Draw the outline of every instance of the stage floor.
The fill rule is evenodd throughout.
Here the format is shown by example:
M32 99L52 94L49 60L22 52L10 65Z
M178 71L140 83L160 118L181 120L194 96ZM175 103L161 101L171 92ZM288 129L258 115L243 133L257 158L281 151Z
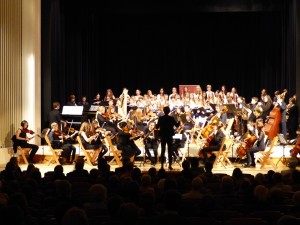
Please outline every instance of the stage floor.
M254 167L248 168L243 168L243 163L242 165L243 159L240 164L236 158L236 151L237 145L233 145L232 151L229 155L233 165L233 167L228 167L226 168L222 167L214 168L213 171L215 173L219 173L231 175L234 168L241 168L244 173L255 175L258 173L266 174L269 170L273 170L277 172L281 172L282 170L286 170L289 168L278 159L284 155L286 158L286 160L291 157L289 151L295 146L289 145L284 146L280 145L275 146L272 154L271 155L272 161L278 166L275 168L271 165L266 165L264 169L260 169L260 164L257 164L255 168ZM42 160L41 162L34 165L41 170L42 177L46 172L54 170L55 164L50 164L48 167L48 163L46 160ZM137 161L135 161L135 166L140 168L143 173L147 172L152 166L150 163L142 163L142 157L139 157ZM1 155L2 160L0 163L0 171L4 170L6 164L9 160L10 157L9 150L1 151L2 157ZM189 157L197 157L198 153L198 149L199 149L197 145L191 143L189 146ZM74 165L63 165L65 175L66 174L74 169ZM177 163L173 163L172 167L174 172L180 171L182 170L181 165ZM85 163L85 168L89 171L94 168L98 168L95 166L91 166ZM111 166L111 171L114 171L117 166L115 162L114 162L110 164ZM26 164L20 164L21 170L26 170L27 166ZM158 171L160 168L160 164L156 164L155 167ZM165 170L168 171L168 168L165 164ZM43 155L43 159L46 157ZM200 166L204 166L201 163ZM80 156L83 154L79 154Z

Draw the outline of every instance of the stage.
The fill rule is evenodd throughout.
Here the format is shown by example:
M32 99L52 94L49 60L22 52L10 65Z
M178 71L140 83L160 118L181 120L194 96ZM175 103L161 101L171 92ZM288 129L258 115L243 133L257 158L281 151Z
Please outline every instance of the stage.
M213 169L213 173L218 173L231 175L234 168L241 168L244 173L254 175L261 173L266 174L269 170L273 170L277 172L281 172L283 170L287 170L288 168L281 158L284 155L286 162L290 157L289 151L293 149L293 145L288 145L284 146L280 145L276 145L273 149L273 152L270 157L276 166L272 165L266 165L264 169L260 169L260 165L258 162L256 166L257 167L243 168L243 164L246 159L240 160L236 158L236 150L237 146L235 143L232 147L230 154L228 155L233 166L226 166L226 168L219 166ZM49 163L50 154L48 151L48 146L40 146L39 150L36 155L35 160L39 162L34 165L39 169L43 177L46 172L54 170L55 164ZM6 164L9 160L12 155L12 148L2 148L0 151L0 171L4 170ZM188 159L192 157L198 157L198 146L192 142L189 146L186 146L186 158ZM143 173L147 172L149 168L153 167L149 162L143 163L143 157L138 157L135 162L135 166L141 169ZM173 168L172 172L178 172L182 170L181 163L173 163ZM63 165L65 175L66 174L74 169L74 164L72 165ZM23 163L20 156L19 165L22 170L26 170L27 164ZM94 168L98 168L95 166L91 166L86 163L84 167L86 169L89 171ZM82 157L83 155L78 146L76 146L77 150L77 157ZM117 166L116 162L109 163L113 172ZM112 157L112 153L108 153L105 158L109 161ZM161 166L157 163L154 167L159 170ZM170 171L165 163L165 171ZM200 163L200 166L203 167L204 165ZM141 148L141 149L143 153L143 148ZM160 147L159 150L160 153Z

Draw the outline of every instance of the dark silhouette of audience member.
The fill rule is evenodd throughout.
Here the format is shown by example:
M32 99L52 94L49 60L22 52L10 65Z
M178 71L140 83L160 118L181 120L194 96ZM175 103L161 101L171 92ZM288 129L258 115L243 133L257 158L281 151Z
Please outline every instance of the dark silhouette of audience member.
M204 167L199 167L199 159L195 157L194 157L190 159L191 166L190 170L193 178L199 175L204 173L205 172L203 168Z
M84 159L82 158L78 158L75 164L75 170L73 171L68 173L67 176L68 177L85 177L87 178L89 174L87 170L85 169L84 168Z
M107 194L107 189L104 185L100 184L93 184L89 189L89 201L85 203L84 202L83 208L85 211L88 217L91 217L95 215L108 215L108 212L106 204Z
M89 225L88 217L87 216L84 210L77 207L73 207L69 209L64 215L61 222L61 225Z
M159 216L156 224L161 225L169 224L176 225L189 224L187 218L180 215L179 212L182 203L181 194L176 190L169 190L164 193L163 201L164 209L165 209L160 216Z
M131 224L133 225L137 225L139 220L140 215L139 214L139 209L137 205L134 203L131 202L127 203L123 203L120 208L119 211L118 217L119 223L120 225L124 224L125 225Z

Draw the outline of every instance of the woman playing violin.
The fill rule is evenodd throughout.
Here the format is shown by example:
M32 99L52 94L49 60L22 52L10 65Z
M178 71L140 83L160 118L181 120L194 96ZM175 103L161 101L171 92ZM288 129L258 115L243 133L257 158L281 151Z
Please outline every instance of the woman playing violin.
M65 142L65 140L68 140L68 136L64 136L59 130L59 128L58 124L54 122L54 123L50 124L52 129L49 134L49 138L53 149L63 149L63 151L61 155L64 159L64 162L62 162L63 165L66 161L66 164L72 164L75 158L76 148L71 144Z
M98 127L98 123L96 120L92 121L92 125L87 122L82 123L79 133L81 139L84 147L87 149L92 149L96 150L92 157L91 162L96 165L96 160L102 158L108 150L106 146L102 143L101 139L104 138L101 132L96 132Z
M33 138L35 133L31 130L28 129L28 122L25 120L24 119L21 123L21 127L18 128L15 138L13 138L14 144L14 151L16 154L17 150L18 145L19 146L22 148L30 148L31 150L28 159L27 159L29 163L35 163L34 159L33 159L39 147L38 146L33 144L30 144L27 142Z
M116 134L117 130L117 128L115 124L110 120L110 116L109 115L106 111L104 106L100 106L96 114L96 119L101 127L105 128L107 131L111 131L111 132L113 135Z

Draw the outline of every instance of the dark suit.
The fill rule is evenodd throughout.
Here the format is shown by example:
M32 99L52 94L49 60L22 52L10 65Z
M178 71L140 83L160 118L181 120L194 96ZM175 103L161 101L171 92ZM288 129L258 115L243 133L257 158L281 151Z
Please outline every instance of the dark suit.
M50 126L51 128L51 124L54 122L58 124L59 129L60 129L60 125L62 118L59 110L58 109L54 109L50 111L48 115L49 128Z
M287 126L289 135L289 139L295 139L297 137L298 121L298 114L299 116L298 107L297 105L293 105L293 106L289 108L288 113Z
M158 122L156 126L157 129L160 129L159 134L159 135L161 139L161 161L162 167L164 162L164 158L166 147L166 143L168 146L168 151L169 163L169 167L171 167L172 163L172 146L174 131L174 126L178 127L180 123L181 122L176 122L176 120L172 117L168 115L164 115L164 116L159 117Z

